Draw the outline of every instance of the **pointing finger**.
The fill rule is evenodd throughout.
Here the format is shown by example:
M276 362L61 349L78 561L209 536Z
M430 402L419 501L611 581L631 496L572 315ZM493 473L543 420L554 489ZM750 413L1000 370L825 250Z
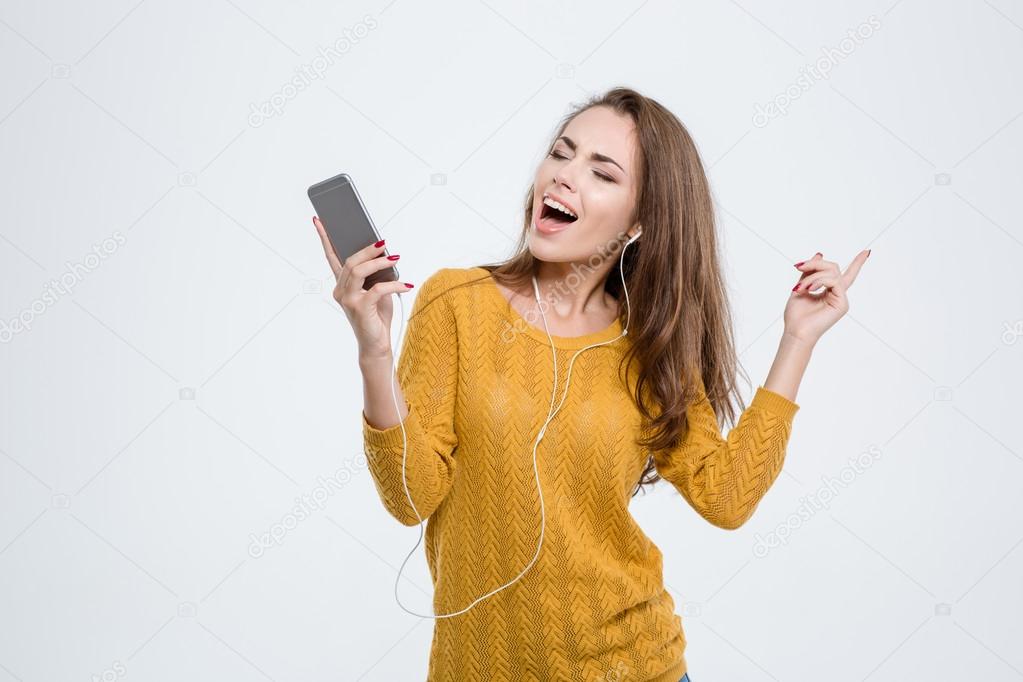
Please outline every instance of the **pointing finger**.
M845 288L849 288L855 280L863 264L872 251L868 248L867 250L861 251L851 262L843 274L843 279L845 284Z

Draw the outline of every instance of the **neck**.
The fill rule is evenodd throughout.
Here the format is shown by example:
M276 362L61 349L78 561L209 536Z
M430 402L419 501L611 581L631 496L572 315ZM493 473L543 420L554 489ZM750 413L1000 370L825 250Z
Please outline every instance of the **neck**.
M608 271L603 269L598 270L586 267L573 268L571 263L558 263L539 261L536 277L541 299L549 310L562 319L576 318L602 314L616 305L614 299L606 294L604 288Z

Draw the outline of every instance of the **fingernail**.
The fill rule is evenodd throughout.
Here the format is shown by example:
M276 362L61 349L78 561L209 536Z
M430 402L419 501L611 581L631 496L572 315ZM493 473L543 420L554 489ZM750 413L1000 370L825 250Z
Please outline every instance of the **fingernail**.
M313 224L315 225L316 221L316 216L313 216L312 219Z
M814 254L816 255L814 256L820 256L824 255L820 252L818 252Z
M400 258L400 254L396 254L392 255L388 255L387 258L389 260L395 261L399 259Z
M871 251L872 250L868 249L867 257L869 257L869 256L871 252Z
M801 261L796 263L795 262L795 267L799 267L806 261Z
M406 282L405 285L408 288L413 288L414 285Z
M375 247L379 247L384 245L385 241L386 240L381 239L381 240L375 243L374 246Z
M792 291L796 291L799 287L800 286L798 282L792 289Z

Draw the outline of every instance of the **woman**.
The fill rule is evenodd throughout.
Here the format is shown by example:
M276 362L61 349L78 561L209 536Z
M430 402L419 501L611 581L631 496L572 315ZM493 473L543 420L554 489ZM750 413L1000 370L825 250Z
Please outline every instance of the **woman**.
M578 108L563 120L525 198L523 229L515 255L505 262L470 268L442 268L426 280L412 307L395 377L390 339L391 294L410 290L404 282L383 282L363 291L365 277L392 264L379 241L339 262L318 219L313 219L338 282L334 293L358 338L365 404L361 422L370 471L386 510L407 526L428 518L425 549L434 584L435 626L429 666L429 680L688 680L682 624L662 580L662 555L636 524L627 507L638 490L665 477L700 515L719 528L735 529L747 520L780 472L797 405L795 395L816 340L848 310L846 292L869 253L861 252L844 273L819 253L795 266L801 273L784 309L785 328L771 371L726 439L719 430L719 416L732 417L737 361L721 269L710 191L696 147L682 123L659 103L630 89L616 88Z

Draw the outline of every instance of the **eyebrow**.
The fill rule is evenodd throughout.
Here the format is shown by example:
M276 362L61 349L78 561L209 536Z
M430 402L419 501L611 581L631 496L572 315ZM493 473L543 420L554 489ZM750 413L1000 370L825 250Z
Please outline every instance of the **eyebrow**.
M591 159L598 161L612 163L620 169L627 175L625 169L612 158L606 155L594 151L591 155ZM570 138L562 134L557 140L563 140L570 149L574 152L577 147L576 143Z

